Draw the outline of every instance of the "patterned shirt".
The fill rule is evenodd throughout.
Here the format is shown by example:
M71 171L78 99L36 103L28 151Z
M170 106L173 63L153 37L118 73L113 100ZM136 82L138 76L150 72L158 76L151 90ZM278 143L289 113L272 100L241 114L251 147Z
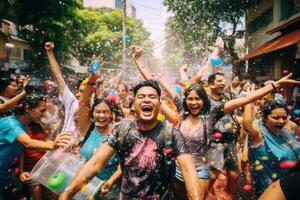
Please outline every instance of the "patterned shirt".
M103 142L117 150L122 170L122 174L120 199L132 199L136 198L151 199L158 199L167 200L172 199L172 194L171 185L175 171L175 157L184 153L188 153L184 139L178 129L168 126L166 123L159 121L156 127L148 131L140 131L136 121L125 120L115 125L113 130L106 138Z

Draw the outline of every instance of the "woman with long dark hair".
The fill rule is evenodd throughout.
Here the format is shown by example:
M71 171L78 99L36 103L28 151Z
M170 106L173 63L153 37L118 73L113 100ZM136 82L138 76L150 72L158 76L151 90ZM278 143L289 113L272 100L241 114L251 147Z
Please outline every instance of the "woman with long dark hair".
M195 164L199 179L199 183L200 189L202 194L205 194L209 186L209 175L210 169L209 164L207 160L207 152L208 148L207 143L207 115L210 110L210 102L206 93L202 85L196 84L185 91L184 98L182 103L183 113L179 127L181 132L185 138L187 146L190 152L193 156ZM184 181L182 173L177 164L176 169L174 188L175 198L184 200L188 198L186 194Z
M90 99L94 91L94 86L98 77L96 73L91 73L87 86L86 86L79 103L78 118L79 129L81 137L83 137L83 143L80 152L81 155L87 159L90 159L94 153L104 140L106 135L112 130L112 126L115 118L117 119L115 106L108 100L104 98L100 99L95 99L91 107L90 104ZM100 172L96 176L102 180L106 180L110 178L117 169L118 165L118 160L115 154L110 159ZM105 199L112 199L116 198L116 194L111 191Z
M300 144L295 140L294 134L298 135L297 125L289 120L287 105L283 102L279 100L269 100L262 106L262 118L259 120L253 123L252 116L252 109L251 104L245 106L244 117L244 127L250 136L249 141L249 148L250 160L252 164L252 175L255 192L257 197L274 181L289 174L290 170L296 165L300 155Z

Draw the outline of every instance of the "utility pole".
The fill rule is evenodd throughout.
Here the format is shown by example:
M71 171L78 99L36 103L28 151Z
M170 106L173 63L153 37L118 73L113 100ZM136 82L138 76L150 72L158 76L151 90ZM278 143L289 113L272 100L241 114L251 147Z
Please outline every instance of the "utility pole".
M123 53L123 62L122 71L124 76L126 65L126 0L122 0L123 14L122 24L122 28L123 44L123 49L122 47Z

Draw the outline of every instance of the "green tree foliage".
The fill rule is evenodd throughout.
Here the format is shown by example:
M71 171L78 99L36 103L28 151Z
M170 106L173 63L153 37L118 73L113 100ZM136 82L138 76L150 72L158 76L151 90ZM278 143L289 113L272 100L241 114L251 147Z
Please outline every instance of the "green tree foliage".
M16 5L17 9L16 18L16 23L22 25L32 24L33 30L29 31L27 30L23 30L23 35L27 35L27 38L34 52L33 60L36 68L42 69L46 65L47 61L44 51L44 45L46 41L54 41L56 50L56 55L61 62L64 62L67 58L69 51L69 46L73 39L67 34L72 25L72 21L76 16L76 9L82 8L82 4L80 0L66 0L62 1L56 0L45 0L41 1L37 0L27 0L25 1L19 1Z
M122 12L117 9L109 9L107 8L93 9L88 8L77 10L77 20L73 24L73 29L69 31L74 39L72 45L73 53L81 62L85 62L87 58L91 57L94 54L103 56L107 61L113 65L117 65L121 63L122 59ZM142 46L147 55L152 55L152 45L149 39L149 34L143 26L143 24L138 20L128 17L127 18L127 34L130 39L127 43L127 56L131 58L126 60L132 61L130 54L131 50L129 45L136 44Z
M199 56L207 51L209 46L212 46L218 35L222 36L225 42L225 52L227 55L229 60L237 60L238 58L236 52L234 51L235 39L240 36L236 26L241 23L240 20L244 15L248 4L247 0L236 1L232 0L165 0L165 4L174 15L168 24L168 34L175 38L175 45L183 48L180 50L181 56L185 58L186 62L190 64L197 63L203 59ZM230 25L233 30L231 34L229 34L220 26L222 23L226 23Z
M116 65L121 63L122 53L122 15L121 10L102 7L97 9L83 8L81 0L10 0L0 5L0 17L10 20L19 25L31 25L33 30L25 29L19 31L21 36L29 41L34 53L33 60L36 69L40 69L40 72L48 73L43 66L47 66L48 62L44 50L44 45L46 41L53 41L55 44L55 53L58 61L63 64L67 62L69 55L74 55L82 63L94 54L103 56ZM132 44L137 44L142 46L148 55L152 56L152 45L149 39L149 34L145 29L140 21L127 16L127 34L131 37L127 44L127 52L129 57L130 48L128 47ZM132 60L131 58L126 60Z

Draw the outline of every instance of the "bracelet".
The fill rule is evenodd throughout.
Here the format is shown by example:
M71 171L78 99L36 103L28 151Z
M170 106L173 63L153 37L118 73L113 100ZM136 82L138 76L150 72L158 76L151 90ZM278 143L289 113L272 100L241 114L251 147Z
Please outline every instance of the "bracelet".
M277 93L278 92L277 89L273 83L271 83L272 87L273 87L272 91L273 93Z
M89 81L86 83L91 86L94 86L96 84Z

